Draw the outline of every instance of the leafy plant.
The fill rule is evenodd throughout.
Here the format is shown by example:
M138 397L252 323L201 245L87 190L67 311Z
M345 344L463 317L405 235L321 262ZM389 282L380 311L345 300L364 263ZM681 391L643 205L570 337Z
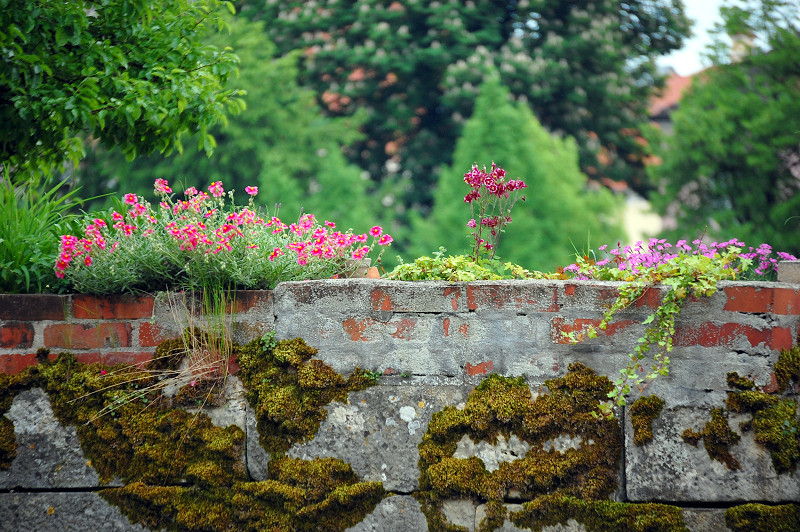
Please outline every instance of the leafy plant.
M0 182L0 292L11 293L22 293L56 291L61 287L53 273L52 264L58 253L57 234L71 230L75 217L68 212L78 204L77 190L65 190L66 183L62 181L54 183L48 179L38 186L31 182L12 184L7 164Z
M497 259L491 260L480 258L476 261L474 257L465 255L451 256L445 256L446 250L443 246L437 252L433 252L431 256L422 256L415 259L413 263L403 263L401 258L399 265L386 275L388 279L408 281L439 280L444 280L452 282L466 282L480 280L520 279L537 279L552 278L554 276L535 271L530 271L509 262L502 264Z
M610 401L600 404L600 412L606 416L613 417L612 404L623 405L634 387L641 390L659 376L667 376L675 332L675 320L689 296L709 297L714 294L719 280L737 278L750 269L756 257L760 257L758 268L762 274L775 264L764 258L763 252L754 251L743 253L743 243L735 240L707 245L696 239L694 248L681 240L674 246L664 240L651 239L646 248L642 242L633 247L611 249L608 257L597 261L586 256L578 257L576 263L564 268L564 272L570 272L578 279L591 279L625 281L614 304L606 310L598 327L589 326L580 333L564 333L573 343L598 336L598 330L605 330L619 311L628 308L644 295L647 290L659 284L668 286L668 290L658 308L642 322L648 327L629 356L629 363L620 372L621 376L614 383L614 388L608 395ZM600 246L599 251L605 251L607 246Z

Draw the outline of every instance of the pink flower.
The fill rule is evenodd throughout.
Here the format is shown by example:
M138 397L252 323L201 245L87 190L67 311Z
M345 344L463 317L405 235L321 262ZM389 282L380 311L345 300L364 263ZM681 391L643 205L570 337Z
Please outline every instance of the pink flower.
M129 211L129 214L134 218L138 217L146 212L146 208L140 203L135 203Z
M382 246L387 245L393 242L393 238L388 234L383 234L380 238L378 242L378 245Z
M245 187L245 191L249 196L254 196L258 194L258 187L252 186L247 186Z
M172 189L168 186L168 182L163 179L156 179L154 184L154 188L156 192L161 193L168 194L172 192Z
M281 248L275 247L273 251L269 256L269 261L273 261L278 257L285 254L284 253L281 249L279 249Z
M216 181L209 185L208 190L213 197L220 197L224 195L224 190L221 181Z
M190 197L194 196L198 194L198 190L194 187L193 186L188 188L184 191L185 196Z
M106 222L102 219L98 219L100 218L93 220L93 224L99 228L100 227L105 227L107 226Z
M329 221L325 221L325 223L324 225L330 228L335 228L336 226L337 225L333 222Z
M369 248L365 246L363 247L358 248L351 253L351 258L354 260L360 260L364 258L369 250Z
M467 222L467 226L471 228L475 228L477 225L475 219L471 219Z
M124 203L130 205L134 205L137 203L138 199L136 195L137 194L129 193L124 195Z
M374 226L369 230L369 234L373 237L377 238L381 236L383 232L383 230L381 226Z
M125 218L122 215L115 211L113 212L112 213L112 219L115 221L121 221Z

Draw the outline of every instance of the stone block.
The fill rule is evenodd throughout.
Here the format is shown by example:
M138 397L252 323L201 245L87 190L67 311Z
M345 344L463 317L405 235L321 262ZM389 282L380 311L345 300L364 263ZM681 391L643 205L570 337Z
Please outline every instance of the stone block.
M738 443L730 447L730 453L741 463L741 469L729 470L724 464L709 457L701 439L696 447L683 441L681 435L688 427L700 433L710 417L710 410L706 408L678 407L673 409L668 406L653 423L654 441L643 446L633 445L633 431L629 422L625 423L626 482L627 496L631 502L660 501L668 503L731 503L743 501L779 502L800 500L800 483L796 475L777 474L767 451L755 443L752 432L740 432L739 423L749 419L750 415L730 415L729 422L731 429L742 436Z
M98 476L82 452L75 428L71 426L62 426L53 413L49 399L43 390L37 388L21 392L14 399L10 409L6 415L13 423L17 442L17 454L9 469L0 472L0 489L15 489L93 488L99 485Z
M400 386L379 385L360 392L351 393L346 403L335 402L327 406L328 415L314 438L310 441L294 445L289 452L289 456L305 459L320 457L336 457L352 465L353 471L366 481L380 481L387 491L410 493L418 488L419 472L418 468L419 454L418 447L427 428L432 415L446 406L459 404L467 398L468 389L452 386L421 386L412 384Z
M143 532L149 530L138 524L133 524L122 514L118 508L108 503L97 492L60 492L38 493L0 493L0 529L12 531L63 532L83 532L93 530L101 530L105 532Z
M426 519L420 508L419 504L413 497L405 495L395 495L383 499L376 507L372 513L359 523L347 529L346 532L383 532L387 531L398 532L421 532L428 529Z

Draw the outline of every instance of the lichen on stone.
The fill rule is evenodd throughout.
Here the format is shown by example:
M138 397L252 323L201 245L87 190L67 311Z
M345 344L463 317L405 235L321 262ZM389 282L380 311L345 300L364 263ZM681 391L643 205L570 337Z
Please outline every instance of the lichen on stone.
M612 386L611 382L580 363L573 363L565 376L545 382L551 393L533 398L524 379L490 375L471 393L463 409L448 407L433 415L419 448L420 490L417 497L427 518L431 530L462 530L447 520L441 509L445 499L471 499L488 503L490 510L480 529L492 530L501 525L506 516L502 504L508 498L533 500L544 495L556 493L591 500L606 498L615 491L622 452L622 434L618 421L593 416L599 401L604 399ZM499 435L509 439L512 434L531 446L524 458L501 463L498 469L489 473L480 457L454 458L457 443L465 434L475 442L484 441L495 444ZM580 439L580 446L561 452L545 444L563 435Z
M726 510L725 515L726 526L734 532L795 532L800 530L800 505L796 504L770 505L755 503L751 503L732 507Z
M790 349L782 350L774 366L774 370L778 386L777 393L783 393L790 382L800 382L800 346L796 345Z
M687 428L682 432L681 437L683 441L691 445L696 446L702 438L702 434L690 428Z
M652 425L653 421L660 415L665 403L662 399L655 395L645 397L641 397L634 401L630 408L631 422L633 429L633 439L635 445L640 446L650 442L653 438Z

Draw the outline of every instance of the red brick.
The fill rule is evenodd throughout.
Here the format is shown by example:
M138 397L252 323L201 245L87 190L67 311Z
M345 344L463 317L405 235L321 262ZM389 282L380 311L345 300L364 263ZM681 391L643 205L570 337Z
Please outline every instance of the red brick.
M369 340L363 335L369 325L374 321L369 319L359 320L355 320L353 317L342 322L343 329L352 341L367 341Z
M74 354L77 361L86 364L100 363L109 366L117 364L144 365L152 359L154 354L153 352L123 352L115 351L106 353L92 352L79 352Z
M551 320L551 338L554 343L563 344L573 343L565 334L586 332L590 326L599 327L602 319L577 319L569 321L560 317L556 317ZM617 320L608 325L605 330L597 329L598 335L609 336L613 335L620 330L639 323L632 320Z
M73 301L73 314L76 319L138 319L151 317L153 312L154 298L150 296L135 296L128 294L123 295L105 296L75 295Z
M450 318L445 318L443 321L443 328L444 336L447 337L449 336L449 332L450 322L451 322Z
M776 314L785 315L800 315L800 291L791 289L781 288L774 288L773 307L772 312Z
M380 311L393 311L393 304L390 296L380 289L375 289L371 291L370 298L373 310Z
M5 348L30 348L33 342L34 336L34 326L29 322L19 322L11 321L4 324L0 329L0 347Z
M725 323L721 325L710 323L705 323L697 327L681 327L676 332L675 345L682 346L691 346L714 347L721 346L732 347L738 338L746 337L752 348L763 343L771 349L787 349L792 347L792 335L789 329L780 327L760 329L747 325L732 323Z
M271 309L273 302L273 293L269 290L245 290L234 293L234 311L237 313L243 313L254 308L264 308Z
M416 320L411 319L407 318L402 318L399 322L393 323L396 327L396 331L390 334L393 337L399 339L409 340L412 338L410 336L413 332L416 326Z
M458 311L459 307L458 301L461 294L461 288L445 288L443 293L444 297L451 297L451 305L454 312Z
M482 285L476 286L469 284L467 288L467 308L472 311L480 309L517 310L529 307L536 307L536 310L550 311L555 300L555 291L550 291L540 297L546 301L542 303L535 298L540 296L529 286L511 285ZM537 287L537 291L542 289Z
M36 353L27 353L25 354L6 354L0 355L0 373L2 373L14 375L19 373L26 368L37 364Z
M729 286L724 288L727 298L723 310L732 312L753 313L765 313L772 312L773 308L773 297L774 293L772 288L761 288L749 286Z
M173 332L162 329L159 325L148 322L142 322L138 324L139 336L139 346L144 347L152 347L157 346L163 341L176 338L179 336Z
M127 323L115 322L117 323L102 323L96 326L80 324L60 324L48 325L44 331L44 341L45 347L52 348L79 349L91 349L105 347L111 348L116 347L131 347L131 325Z
M638 307L646 306L655 310L661 305L662 297L662 292L657 288L648 287L645 291L640 298L635 301L635 305Z
M50 294L0 294L0 320L36 321L41 320L63 320L66 316L68 305L68 297Z
M482 375L489 373L493 368L493 362L492 360L478 364L474 365L466 362L466 373L471 376Z

